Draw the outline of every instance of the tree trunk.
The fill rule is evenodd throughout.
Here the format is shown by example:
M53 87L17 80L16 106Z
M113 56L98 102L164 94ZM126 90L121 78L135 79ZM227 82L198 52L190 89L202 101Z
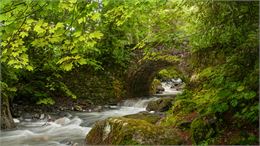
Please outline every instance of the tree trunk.
M8 99L9 98L1 97L1 118L0 116L1 122L1 129L7 129L14 128L15 126L10 110L10 107Z

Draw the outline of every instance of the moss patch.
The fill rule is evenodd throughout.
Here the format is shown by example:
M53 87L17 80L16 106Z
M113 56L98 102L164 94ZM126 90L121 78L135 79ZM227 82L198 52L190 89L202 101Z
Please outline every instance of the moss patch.
M156 124L162 117L160 115L148 113L149 112L140 112L140 113L129 115L123 117L134 119L138 119L146 121L152 124Z
M113 144L117 145L128 144L145 144L149 145L160 144L165 144L178 145L183 143L183 141L178 137L176 132L172 129L168 129L165 127L157 126L147 122L143 120L126 118L121 117L123 118L110 118L106 120L98 122L94 127L89 133L86 138L87 143L90 144Z

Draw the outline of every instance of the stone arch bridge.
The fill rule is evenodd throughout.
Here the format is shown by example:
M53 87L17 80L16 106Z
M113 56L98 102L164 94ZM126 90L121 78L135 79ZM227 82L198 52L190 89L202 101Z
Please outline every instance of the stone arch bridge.
M127 77L126 84L127 95L129 98L136 97L143 97L148 96L152 93L150 93L150 88L153 81L153 80L158 72L163 69L170 67L175 67L175 69L181 73L186 77L190 76L190 72L188 70L189 67L187 62L186 61L189 55L189 53L184 51L175 51L170 55L178 57L180 59L177 61L171 61L163 59L151 60L144 60L137 63L133 63L133 67L128 70L130 70Z

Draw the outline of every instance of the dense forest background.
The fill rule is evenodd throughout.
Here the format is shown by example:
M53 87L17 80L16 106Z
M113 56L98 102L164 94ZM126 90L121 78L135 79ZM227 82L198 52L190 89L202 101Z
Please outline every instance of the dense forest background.
M83 100L92 105L110 103L114 103L129 97L128 80L129 74L137 68L139 62L150 60L162 60L184 62L187 66L187 72L179 72L185 81L186 85L182 94L177 96L172 108L167 112L167 116L161 124L165 126L179 126L184 117L196 115L189 128L192 132L193 142L197 144L222 144L224 138L236 139L234 141L228 140L231 144L252 144L259 143L259 23L259 1L219 1L205 0L201 1L183 0L101 0L79 0L55 0L51 1L41 0L34 1L30 0L3 0L0 5L1 67L1 128L11 128L15 126L12 120L12 104L18 101L24 105L35 104L49 107L58 104L59 99ZM173 50L187 52L189 56L184 59L173 54ZM235 135L226 135L227 131L232 131ZM244 135L237 135L237 131L243 131Z

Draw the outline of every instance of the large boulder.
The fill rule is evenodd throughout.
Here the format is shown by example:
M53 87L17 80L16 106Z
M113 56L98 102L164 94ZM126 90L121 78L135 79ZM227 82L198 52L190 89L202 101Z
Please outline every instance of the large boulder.
M86 143L96 145L96 144L109 145L135 145L139 144L146 145L176 145L183 144L183 142L174 130L154 125L143 120L126 118L122 117L118 117L120 118L109 118L105 120L97 122L90 132L88 134L86 138Z
M162 118L162 115L154 114L147 112L138 112L140 113L124 116L124 117L133 119L137 119L144 120L150 123L155 124Z
M159 99L154 101L150 101L147 106L146 109L148 111L164 112L168 110L172 107L173 98L161 98Z

